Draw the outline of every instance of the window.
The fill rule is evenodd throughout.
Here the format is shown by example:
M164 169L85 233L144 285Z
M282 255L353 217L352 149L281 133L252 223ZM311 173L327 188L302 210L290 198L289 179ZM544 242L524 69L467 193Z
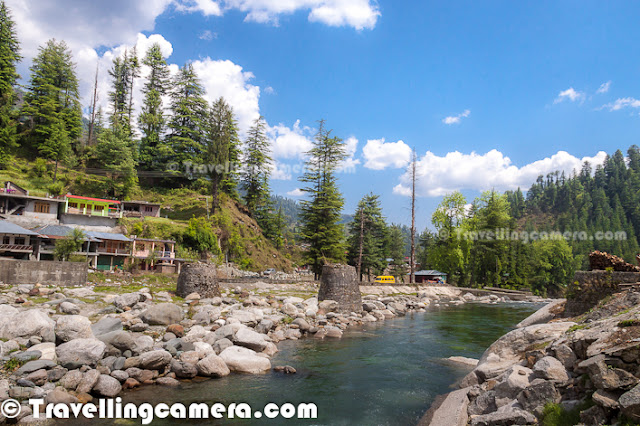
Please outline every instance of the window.
M3 239L3 244L7 244L6 245L10 244L10 237L8 236L4 236Z
M69 208L78 208L78 204L74 202L69 202L69 205L68 203Z
M25 238L23 237L15 237L14 240L14 244L17 245L25 245Z
M34 208L34 212L39 213L50 213L50 205L49 203L39 202L35 202Z
M104 206L99 205L95 205L94 208L94 212L102 212L104 208Z
M154 210L153 209L151 206L145 206L145 212L150 213Z

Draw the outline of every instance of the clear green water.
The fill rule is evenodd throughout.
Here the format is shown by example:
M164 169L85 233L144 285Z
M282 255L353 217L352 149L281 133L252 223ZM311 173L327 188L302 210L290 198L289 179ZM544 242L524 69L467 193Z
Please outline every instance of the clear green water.
M414 425L438 395L449 392L453 385L470 370L443 363L442 358L456 355L478 358L489 345L541 306L529 304L476 305L467 304L454 307L430 308L426 313L414 314L380 323L376 323L347 331L341 340L321 340L309 339L280 342L280 351L272 361L272 365L293 365L297 370L297 374L270 373L265 375L232 375L222 379L185 383L178 389L150 386L126 393L123 399L127 402L164 402L249 403L254 410L260 410L267 402L282 403L314 402L318 408L318 419L311 421L277 419L273 420L233 420L237 424L312 424L335 425Z

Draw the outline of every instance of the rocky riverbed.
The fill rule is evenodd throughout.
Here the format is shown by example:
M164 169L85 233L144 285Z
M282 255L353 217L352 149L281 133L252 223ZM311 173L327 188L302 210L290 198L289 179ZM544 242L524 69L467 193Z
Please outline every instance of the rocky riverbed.
M640 418L640 292L629 290L605 299L595 308L577 318L563 318L564 300L554 301L520 323L516 329L508 333L491 345L481 357L476 367L461 382L460 389L447 395L436 410L432 410L425 422L434 426L455 424L476 426L497 425L559 424L580 424L591 425L614 424L639 424Z
M0 383L0 400L9 398L25 401L31 398L44 398L46 402L87 402L99 397L114 397L124 390L145 386L179 386L181 380L190 380L197 377L218 378L234 373L259 374L272 370L295 374L295 366L273 366L270 359L278 350L277 342L302 338L339 339L346 327L387 320L412 312L423 312L431 304L496 303L505 300L495 295L477 297L453 287L363 287L363 310L359 313L337 313L337 303L330 300L318 301L314 284L276 284L256 283L223 289L222 296L205 299L194 293L181 300L167 291L148 286L131 291L116 281L108 286L71 288L35 286L0 287L0 355L3 365ZM25 404L19 420L24 423L34 420Z

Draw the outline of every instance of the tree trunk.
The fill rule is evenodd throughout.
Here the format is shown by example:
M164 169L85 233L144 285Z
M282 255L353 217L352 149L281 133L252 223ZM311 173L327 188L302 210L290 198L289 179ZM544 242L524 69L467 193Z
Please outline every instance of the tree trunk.
M58 163L58 159L56 159L55 164L54 174L53 183L56 183L57 177Z
M412 189L411 212L411 243L410 266L410 284L413 284L415 281L415 195L416 173L416 155L415 150L413 152L411 169L412 183Z
M215 176L212 176L212 192L211 190L212 198L212 214L215 214L219 206L219 184L221 179L220 175L216 174Z
M364 212L362 208L360 214L360 225L359 248L359 253L357 265L357 275L359 280L362 281L362 262L363 250L364 228Z

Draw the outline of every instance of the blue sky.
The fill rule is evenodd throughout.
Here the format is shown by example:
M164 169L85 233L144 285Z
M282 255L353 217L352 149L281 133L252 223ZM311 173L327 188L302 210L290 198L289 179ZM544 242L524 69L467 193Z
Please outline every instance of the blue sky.
M7 0L16 17L24 51L23 75L38 46L52 36L67 40L76 57L83 95L87 100L96 63L102 68L101 89L105 100L108 87L106 72L113 57L132 45L144 51L152 41L159 41L174 68L191 60L200 73L210 99L225 95L236 110L243 129L260 113L268 122L279 171L300 163L320 117L335 134L349 141L351 173L341 174L341 186L346 199L345 211L350 214L364 193L380 193L384 210L391 222L410 223L405 172L411 148L417 149L419 176L418 226L424 229L443 194L459 189L471 200L483 189L527 188L538 174L560 169L570 172L586 158L597 164L608 153L636 144L640 128L640 71L638 5L631 2L551 1L426 2L350 0L158 0L91 2L76 0ZM294 173L275 173L271 188L280 195L293 194L300 185Z

